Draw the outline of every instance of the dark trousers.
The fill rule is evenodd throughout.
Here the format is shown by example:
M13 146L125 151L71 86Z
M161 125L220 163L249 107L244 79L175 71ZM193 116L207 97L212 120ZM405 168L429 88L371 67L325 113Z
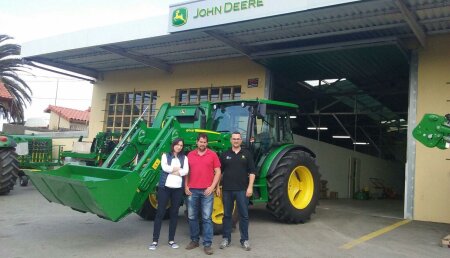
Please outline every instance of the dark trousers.
M224 208L223 227L223 238L227 238L229 242L231 242L232 220L232 216L234 205L234 201L236 201L236 208L238 209L239 219L240 241L242 244L244 240L249 240L248 231L249 225L248 206L249 200L246 196L246 191L228 191L224 190L222 194L222 199Z
M162 221L164 217L166 210L167 205L170 199L171 205L169 211L170 218L169 231L169 241L174 241L174 238L176 230L179 210L183 194L183 190L184 189L180 188L158 187L158 196L157 194L158 204L157 213L154 221L153 238L153 242L158 242L159 237L161 228Z

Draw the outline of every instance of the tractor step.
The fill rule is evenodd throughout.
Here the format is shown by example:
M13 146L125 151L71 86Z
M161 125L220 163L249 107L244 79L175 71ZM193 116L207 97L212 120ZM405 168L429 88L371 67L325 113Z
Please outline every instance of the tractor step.
M72 165L66 165L55 170L39 172L24 171L38 190L48 201L62 204L78 211L97 214L99 217L113 221L117 221L132 212L131 205L136 194L138 194L137 190L140 180L138 173L124 170L96 167L91 167Z

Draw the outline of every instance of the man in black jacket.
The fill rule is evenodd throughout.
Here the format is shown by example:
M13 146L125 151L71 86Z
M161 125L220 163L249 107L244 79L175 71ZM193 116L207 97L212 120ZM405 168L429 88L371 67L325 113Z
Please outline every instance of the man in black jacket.
M248 209L249 197L251 197L253 193L253 185L255 178L255 167L252 155L247 149L241 148L242 140L241 134L238 132L233 132L231 138L231 142L232 146L230 150L222 153L220 157L222 166L222 197L224 209L223 226L223 239L220 245L220 249L230 246L231 241L232 219L233 205L235 200L239 215L239 228L241 237L240 241L241 245L246 251L250 251L250 246L248 232L249 222Z

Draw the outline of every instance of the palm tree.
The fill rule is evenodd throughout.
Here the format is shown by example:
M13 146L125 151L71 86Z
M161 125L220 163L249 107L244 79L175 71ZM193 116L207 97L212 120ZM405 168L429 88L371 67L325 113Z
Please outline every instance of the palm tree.
M31 99L32 91L25 81L21 79L17 73L18 72L24 71L26 61L18 56L22 48L16 44L6 43L4 42L13 38L9 36L0 34L0 80L12 97L12 101L7 104L0 103L0 115L2 115L9 121L20 122L24 122L24 107L29 103L31 103Z

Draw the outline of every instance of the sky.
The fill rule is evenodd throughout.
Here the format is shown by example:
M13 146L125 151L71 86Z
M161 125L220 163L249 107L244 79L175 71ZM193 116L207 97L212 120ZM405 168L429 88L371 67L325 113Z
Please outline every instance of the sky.
M25 42L71 32L127 22L168 14L169 10L169 5L186 1L178 0L59 0L0 0L0 34L6 34L15 38L11 43L21 44ZM90 107L93 86L91 83L62 75L33 68L20 75L27 83L33 91L32 104L27 107L25 113L25 119L41 117L50 117L42 111L49 105L54 105L84 110ZM6 122L0 120L0 130L2 122Z

